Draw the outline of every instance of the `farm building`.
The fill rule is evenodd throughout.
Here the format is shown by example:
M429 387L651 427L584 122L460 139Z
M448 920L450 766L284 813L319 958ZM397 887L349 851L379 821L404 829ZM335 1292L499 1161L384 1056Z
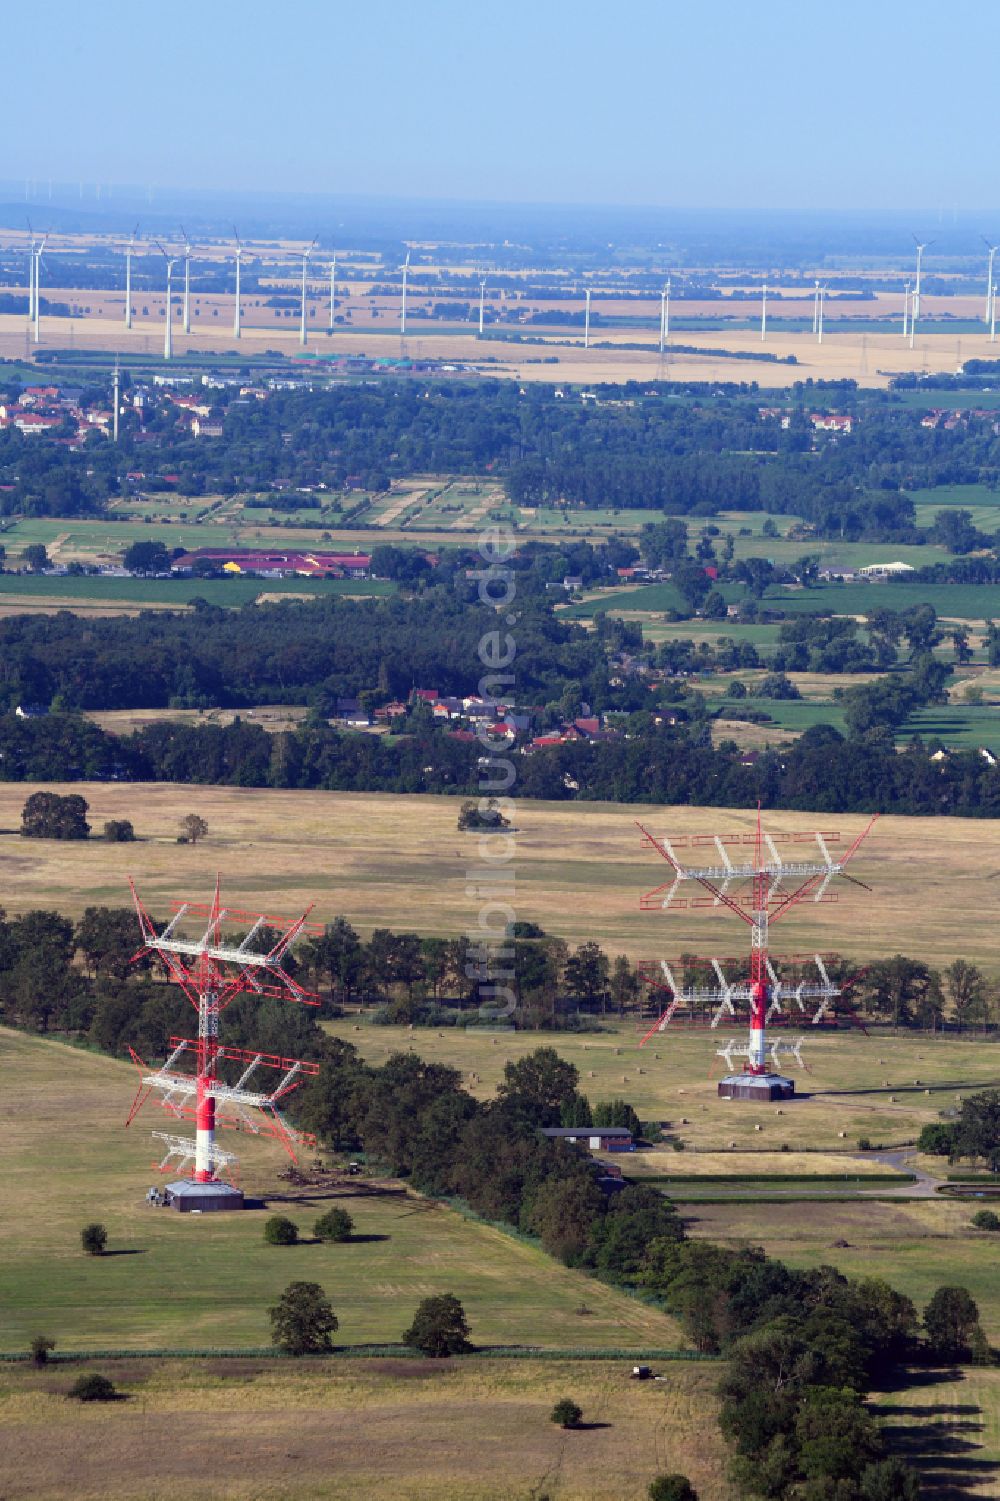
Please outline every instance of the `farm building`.
M858 571L858 576L863 578L874 579L900 575L915 571L912 566L900 561L884 563L876 563L860 567Z
M370 554L339 554L322 552L204 549L180 555L171 565L174 572L190 572L196 563L206 563L227 572L238 573L248 572L275 576L292 575L312 577L367 577L371 561Z

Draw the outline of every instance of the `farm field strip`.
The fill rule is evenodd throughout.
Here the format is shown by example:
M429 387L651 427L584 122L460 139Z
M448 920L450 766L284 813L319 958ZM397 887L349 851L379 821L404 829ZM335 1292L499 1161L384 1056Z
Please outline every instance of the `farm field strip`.
M556 1501L646 1501L649 1482L658 1471L677 1466L692 1477L702 1501L736 1501L723 1478L723 1455L715 1427L717 1367L670 1363L665 1383L632 1383L624 1362L499 1361L473 1356L460 1361L352 1360L279 1366L258 1361L187 1363L173 1360L148 1368L137 1362L114 1362L106 1369L130 1400L95 1411L64 1400L73 1376L55 1366L42 1373L7 1368L0 1375L0 1488L9 1501L38 1496L137 1501L183 1494L195 1501L275 1501L288 1496L291 1468L296 1501L354 1501L360 1493L374 1501L497 1501L508 1496L549 1494ZM588 1427L568 1434L548 1421L553 1403L568 1391L580 1402ZM219 1466L218 1454L239 1455L239 1463Z
M447 796L316 792L149 783L77 782L45 785L85 796L94 828L115 817L134 820L138 843L24 841L17 834L26 788L0 782L0 862L8 878L5 905L12 911L51 906L76 914L90 902L120 903L132 872L153 904L178 890L209 888L219 870L232 899L253 908L256 893L287 892L286 902L314 900L323 921L340 912L366 934L375 926L453 937L475 926L478 906L466 890L467 864L476 857L476 836L457 831L458 800ZM679 910L663 916L639 911L639 896L663 880L663 863L640 847L635 820L673 834L749 831L756 816L749 810L589 803L551 803L525 799L517 804L516 899L518 912L574 945L592 937L609 951L644 959L691 951L730 954L738 939L715 913ZM981 871L1000 864L1000 825L987 819L882 817L858 861L858 875L875 888L876 901L846 891L838 903L798 907L783 925L782 948L788 952L838 949L861 961L900 950L930 963L948 964L956 957L956 935L961 934L961 954L996 975L998 963L988 924L968 924L967 914L980 893ZM845 842L868 823L863 816L773 812L766 817L770 830L837 829ZM177 846L178 821L191 810L207 818L211 836L194 846Z

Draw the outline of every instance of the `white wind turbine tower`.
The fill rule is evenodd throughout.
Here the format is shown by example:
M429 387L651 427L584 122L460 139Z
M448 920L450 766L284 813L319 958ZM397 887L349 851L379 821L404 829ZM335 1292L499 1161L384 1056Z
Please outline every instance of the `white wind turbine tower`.
M990 243L985 236L981 238L988 251L988 268L985 311L984 322L989 324L992 314L992 305L994 281L993 274L995 254L999 247Z
M818 331L819 327L820 309L820 283L818 279L814 283L815 288L814 295L813 322L812 330L815 335Z
M584 348L589 349L590 321L591 297L591 288L585 289L585 316L584 339Z
M172 273L178 257L171 258L161 244L157 242L158 247L164 257L166 265L166 294L164 348L164 360L170 360L173 354L172 343Z
M902 334L905 340L908 336L909 330L910 283L908 280L904 287L903 314L903 321Z
M300 330L299 341L301 347L307 347L307 310L306 306L307 288L307 268L309 257L316 243L316 237L302 253Z
M761 343L765 342L766 336L767 302L767 285L765 281L762 285L761 320Z
M484 275L480 280L480 291L479 308L478 331L479 337L483 337L484 331L485 303L485 291L487 283L487 279Z
M989 324L990 332L989 337L990 343L996 343L996 284L992 282L990 294L990 320Z
M188 335L191 331L190 314L190 277L191 245L182 224L181 231L184 238L183 260L184 264L183 320L183 332Z
M329 327L328 332L332 336L334 331L336 304L336 279L337 257L335 251L330 264L329 279Z
M233 228L235 243L235 291L233 337L238 341L241 337L241 264L243 253L243 248L235 224Z
M42 254L47 240L47 231L34 248L34 297L33 320L33 341L36 345L40 340L40 270Z
M125 248L125 315L124 320L125 328L129 330L132 328L132 261L139 227L137 223Z
M28 221L29 240L28 251L28 321L29 325L33 324L35 313L35 255L37 247L37 242L29 220Z
M402 270L402 279L400 313L400 332L402 338L406 332L406 307L408 272L410 264L410 252L408 249Z
M661 306L659 350L662 355L669 335L671 280L669 276L661 292Z
M826 288L817 284L817 343L821 345L823 341L824 323L824 316Z
M919 242L914 234L914 240L916 247L916 271L910 327L912 341L914 327L920 316L921 306L921 290L922 258L924 250L935 242Z

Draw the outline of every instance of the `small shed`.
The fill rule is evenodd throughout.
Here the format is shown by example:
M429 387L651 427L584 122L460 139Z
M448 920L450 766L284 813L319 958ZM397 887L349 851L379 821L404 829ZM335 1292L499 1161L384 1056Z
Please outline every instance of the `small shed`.
M718 1097L723 1098L756 1101L768 1101L789 1099L794 1096L795 1085L792 1079L772 1073L762 1074L752 1074L747 1071L727 1076L720 1081L718 1087Z
M195 1211L205 1213L244 1209L244 1196L242 1191L223 1181L202 1182L191 1180L180 1180L166 1186L165 1193L168 1207L181 1212Z

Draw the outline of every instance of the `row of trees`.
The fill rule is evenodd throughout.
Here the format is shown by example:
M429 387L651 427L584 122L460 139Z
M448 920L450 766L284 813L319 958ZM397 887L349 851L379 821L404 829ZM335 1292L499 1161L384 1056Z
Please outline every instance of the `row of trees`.
M146 1054L158 1054L186 1011L174 988L159 982L145 964L131 964L137 945L136 917L131 909L90 906L76 924L55 911L35 910L13 918L0 914L0 1004L5 1021L39 1032L55 1030L82 1036L110 1052L123 1053L130 1043ZM470 938L447 939L376 929L365 942L346 919L338 916L318 938L302 945L291 963L301 984L323 995L326 1014L337 1014L345 1006L375 1007L376 1021L431 1025L464 1024L480 1005L485 953ZM511 1023L521 1029L575 1027L585 1017L639 1015L661 1005L659 994L650 994L627 955L611 956L592 940L573 948L530 922L515 923L501 957L517 1000ZM919 961L899 955L864 967L841 1001L841 1008L879 1023L936 1030L946 1024L959 1030L990 1027L1000 1020L1000 993L979 968L960 957L940 972ZM702 984L704 976L691 956L680 956L677 968L684 984ZM851 961L837 957L827 961L832 977L845 983L856 970ZM281 1009L261 1004L262 1025L280 1027ZM298 1008L287 1014L286 1025L308 1043ZM239 1006L229 1012L232 1025L244 1024ZM711 1014L707 1006L689 1019L705 1023ZM563 1124L589 1124L586 1113ZM251 1034L253 1008L248 1001L247 1028ZM801 976L790 971L782 977L794 983Z
M899 754L890 728L880 721L881 701L871 726L848 738L828 724L811 727L791 745L749 759L730 741L712 747L708 718L683 719L689 699L676 705L677 724L656 724L652 714L639 715L620 739L552 745L514 756L513 797L558 801L589 800L752 808L756 806L828 812L863 812L990 817L1000 816L1000 770L973 750L955 750L939 760L916 738ZM236 722L229 726L158 723L121 738L76 715L57 715L33 721L0 715L0 781L163 781L209 785L360 791L453 793L466 797L479 796L482 746L429 729L392 737L346 732L309 721L298 731L271 735L260 725Z

